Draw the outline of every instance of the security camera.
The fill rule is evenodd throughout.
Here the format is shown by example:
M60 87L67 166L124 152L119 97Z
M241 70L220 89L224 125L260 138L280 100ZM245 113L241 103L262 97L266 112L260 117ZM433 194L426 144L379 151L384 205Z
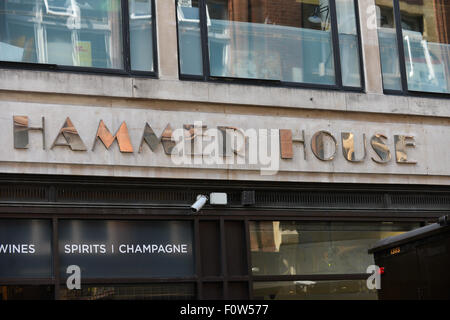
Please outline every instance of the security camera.
M198 195L197 198L196 202L190 207L193 213L198 213L203 207L207 202L208 201L208 197L204 195Z

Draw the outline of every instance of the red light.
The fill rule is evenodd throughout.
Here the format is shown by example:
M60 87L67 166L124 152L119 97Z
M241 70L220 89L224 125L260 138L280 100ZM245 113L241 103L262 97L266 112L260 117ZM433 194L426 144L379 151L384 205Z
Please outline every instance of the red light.
M384 267L380 267L379 270L379 274L382 275L385 273L385 268Z

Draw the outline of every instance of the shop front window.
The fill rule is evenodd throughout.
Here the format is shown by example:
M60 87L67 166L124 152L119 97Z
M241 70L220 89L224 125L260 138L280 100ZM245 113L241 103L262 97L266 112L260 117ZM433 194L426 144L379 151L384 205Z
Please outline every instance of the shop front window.
M52 251L52 228L51 221L47 220L27 219L7 219L5 220L0 220L0 284L2 279L49 279L53 276Z
M73 220L62 220L58 223L60 268L61 277L65 279L69 276L66 271L68 266L75 265L79 266L84 280L101 278L114 279L134 279L182 277L194 276L195 270L193 247L193 234L191 221L137 221Z
M450 2L445 0L416 1L394 0L376 0L380 48L384 85L385 90L437 93L450 94Z
M377 291L368 289L365 280L351 280L329 281L322 281L301 280L297 281L271 282L254 282L253 289L254 298L258 300L377 300Z
M156 284L136 285L103 285L99 286L91 285L84 285L81 290L69 290L65 287L61 287L61 299L64 300L191 300L195 299L195 285L190 283L186 284L160 283Z
M129 71L133 70L150 72L154 72L152 2L148 0L126 0L129 8L129 14L123 12L123 0L31 0L15 1L7 0L0 3L0 61L12 63L27 63L49 65L54 65L60 68L75 67ZM130 45L124 40L124 22L129 23L130 37ZM131 56L130 60L125 58Z
M15 300L54 300L54 286L50 285L37 285L31 286L33 285L19 286L16 285L12 286L0 286L0 301Z
M293 221L254 221L249 223L250 229L250 247L252 266L252 273L254 277L253 288L253 296L258 299L353 299L377 299L377 290L369 290L366 284L368 267L375 264L373 258L368 251L378 240L403 233L420 226L416 223L366 222L315 222Z
M180 56L180 71L183 76L203 76L207 78L263 80L285 83L303 83L317 85L361 88L359 41L355 2L351 0L341 0L285 1L281 2L240 0L179 0L177 8Z
M408 231L419 226L415 224L367 223L334 223L329 222L315 223L288 221L254 221L250 225L252 268L253 275L309 275L332 274L365 274L367 267L374 264L373 256L369 255L368 251L372 245L381 239Z
M53 299L57 297L64 299L87 300L112 299L117 300L167 300L194 299L197 293L195 284L194 230L192 221L186 220L99 220L65 219L52 220L38 219L0 219L0 300L24 300ZM59 270L55 270L55 261L58 261ZM81 284L81 288L76 287L77 282ZM54 282L59 278L59 283Z

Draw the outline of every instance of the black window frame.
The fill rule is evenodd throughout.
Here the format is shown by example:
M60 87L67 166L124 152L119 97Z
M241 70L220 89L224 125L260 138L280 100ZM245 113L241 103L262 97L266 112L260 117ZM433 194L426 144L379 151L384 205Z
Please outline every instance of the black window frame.
M403 29L401 23L401 17L400 4L399 0L391 0L393 3L393 11L397 41L397 46L399 58L400 75L402 90L386 89L384 87L384 77L382 77L383 85L383 90L384 94L392 95L396 95L409 96L442 98L446 99L450 98L450 93L444 93L421 91L409 90L407 76L405 54L405 50L403 40ZM381 62L381 54L380 56L380 64ZM379 50L381 49L379 46ZM382 69L382 63L381 66Z
M334 59L334 66L336 83L333 85L328 85L300 82L291 82L279 80L251 79L243 78L223 77L211 76L210 70L207 23L206 18L206 0L198 0L199 6L202 60L203 66L202 75L195 75L183 74L181 71L181 65L179 39L178 17L177 13L179 0L175 0L175 14L177 21L177 40L179 80L211 82L222 83L231 83L247 85L258 85L276 87L301 88L312 89L327 89L331 90L355 92L361 93L365 92L365 75L361 35L361 27L359 9L359 5L357 0L353 0L354 5L358 43L359 64L361 85L360 87L344 86L342 82L342 75L339 39L339 33L337 21L336 0L329 0L330 5L333 53Z
M80 213L70 214L62 212L52 213L45 209L43 214L34 215L27 213L26 209L19 213L0 214L0 222L6 220L23 220L34 219L50 221L52 225L52 250L51 254L53 271L50 278L0 278L0 286L53 286L54 300L62 300L61 292L66 284L66 280L60 272L59 235L59 222L63 220L79 220L126 221L189 221L192 225L193 243L194 275L182 277L156 277L134 278L121 277L115 278L82 278L81 283L82 287L103 287L120 285L125 286L178 283L193 285L193 300L208 300L212 298L204 294L203 287L209 284L217 284L221 292L221 300L236 299L230 291L229 284L240 283L248 288L248 296L244 300L255 300L253 283L258 282L320 281L331 281L368 280L368 273L285 275L256 275L251 271L253 267L249 223L257 221L292 221L306 223L340 222L357 223L379 223L384 221L403 223L416 223L424 226L429 219L422 217L403 218L393 214L387 217L384 213L370 217L364 214L358 217L344 218L339 213L329 216L301 217L294 211L273 215L269 214L263 215L250 211L245 210L236 215L226 215L222 211L211 215L199 216L186 215L185 210L176 209L167 214L161 214L157 212L147 215L141 215L136 213L115 215L98 213L102 210L95 210L91 216ZM200 247L200 225L203 221L216 223L219 227L218 231L219 245L218 252L220 257L219 268L219 274L214 276L204 274L202 267L202 253ZM235 261L227 258L227 242L225 238L226 222L238 222L244 227L244 242L242 246L245 252L246 274L240 275L229 274L228 264ZM73 208L76 212L78 208Z
M0 59L0 69L9 69L32 70L62 72L80 74L114 75L119 76L127 76L140 77L159 78L158 57L157 27L156 18L157 20L155 0L151 0L152 19L153 67L154 71L149 71L131 70L131 54L130 37L129 0L120 0L122 30L122 57L123 69L71 66L53 64L20 62L10 61L4 61Z

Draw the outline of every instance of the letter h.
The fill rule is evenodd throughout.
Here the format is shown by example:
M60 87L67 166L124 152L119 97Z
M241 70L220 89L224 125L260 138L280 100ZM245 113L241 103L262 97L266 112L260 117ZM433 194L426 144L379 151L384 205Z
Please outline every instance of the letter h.
M13 129L14 139L14 149L28 149L29 141L29 131L34 130L41 131L42 134L43 150L45 150L45 119L46 118L42 117L42 127L29 127L29 123L28 116L13 116L14 130Z

